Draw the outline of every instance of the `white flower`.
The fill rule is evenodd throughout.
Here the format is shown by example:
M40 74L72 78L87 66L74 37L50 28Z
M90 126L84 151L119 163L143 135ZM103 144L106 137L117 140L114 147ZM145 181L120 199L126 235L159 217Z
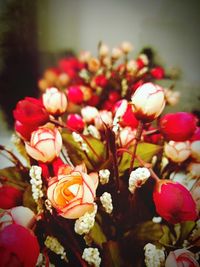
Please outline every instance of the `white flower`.
M163 250L155 248L157 247L149 242L148 244L146 244L144 248L145 252L145 263L147 267L161 267L164 262L165 258L165 255Z
M164 149L164 153L165 151L166 156L174 162L175 162L179 163L184 161L190 156L191 152L190 145L189 141L181 142L169 141L169 142L165 144Z
M30 183L32 186L32 193L33 199L37 202L39 198L43 197L42 186L42 180L41 176L42 172L42 168L38 166L32 166L29 172L29 174L31 178Z
M97 128L93 125L89 125L87 128L87 129L89 133L89 135L90 133L92 137L93 136L95 138L100 139L101 137L100 133Z
M104 192L100 198L100 200L106 212L110 214L111 213L113 209L112 200L111 194L107 192Z
M84 141L80 134L76 133L77 132L72 132L72 136L75 142L80 143L81 149L84 151L89 152L88 146L87 145Z
M44 243L45 245L45 246L58 255L61 255L61 259L65 259L67 262L66 253L64 250L64 248L56 238L52 236L47 236L47 237Z
M133 49L133 47L131 43L127 41L124 41L123 43L122 41L121 48L124 53L128 53L132 51Z
M103 185L108 183L109 182L110 172L108 169L101 169L99 172L100 183Z
M95 217L97 210L97 205L95 205L94 211L91 213L87 212L82 216L76 220L74 227L75 232L80 235L89 233L89 232L92 228L94 225L95 221Z
M85 248L83 252L82 257L86 262L88 262L89 265L93 265L95 267L99 267L101 262L100 254L97 248L93 248L89 247L91 248Z
M90 123L94 120L97 115L98 117L99 111L98 112L97 108L91 106L87 106L81 109L81 114L83 118L86 123Z
M129 190L131 193L135 193L134 192L137 187L141 187L141 185L143 185L147 180L150 176L150 172L147 168L143 167L141 167L131 172L129 180Z
M173 91L169 89L164 89L165 95L165 97L168 104L169 102L169 105L173 106L177 104L180 98L180 92L178 91Z

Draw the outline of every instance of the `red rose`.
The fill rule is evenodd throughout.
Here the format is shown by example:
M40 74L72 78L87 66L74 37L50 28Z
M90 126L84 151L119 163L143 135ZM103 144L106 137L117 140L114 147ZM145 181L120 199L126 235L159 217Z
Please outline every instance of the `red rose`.
M197 214L196 205L190 193L183 185L167 180L160 180L156 185L154 189L153 195L153 199L155 204L157 213L167 221L173 224L174 224L186 221L193 221L197 219Z
M105 76L106 75L99 75L95 77L94 81L96 85L96 86L105 87L107 84L107 80Z
M67 118L66 124L67 126L68 127L73 130L77 131L81 133L83 130L85 125L83 120L81 116L78 114L69 114Z
M9 209L22 204L22 195L23 197L22 191L12 186L8 185L4 185L0 187L0 208L3 209Z
M78 73L84 66L84 64L78 60L78 59L74 57L69 57L71 58L65 58L61 59L58 63L59 67L61 70L62 71L66 73L72 78L74 78Z
M47 122L49 118L49 114L48 113L45 109L40 100L34 98L28 97L26 97L26 98L18 102L16 108L13 112L14 117L16 121L15 126L16 131L25 139L29 139L33 130Z
M20 225L15 224L11 224L3 229L4 230L0 232L0 266L3 267L35 267L39 254L39 245L36 236L28 229Z
M151 70L150 72L153 77L153 78L158 79L162 79L164 76L164 69L163 68L158 66L159 67L156 67L152 69Z
M190 140L191 141L199 141L200 139L200 127L197 127L193 135Z
M161 133L162 133L167 140L180 141L185 141L191 138L195 131L197 126L197 119L193 114L185 112L179 112L175 113L170 113L165 115L160 119L159 124Z
M84 99L84 95L80 87L81 86L71 86L68 90L67 94L68 100L76 104L80 104L82 103Z

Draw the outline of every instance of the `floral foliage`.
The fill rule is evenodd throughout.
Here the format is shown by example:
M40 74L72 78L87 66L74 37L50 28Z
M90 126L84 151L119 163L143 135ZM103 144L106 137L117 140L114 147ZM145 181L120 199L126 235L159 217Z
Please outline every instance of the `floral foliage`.
M123 42L120 46L110 50L106 44L100 43L98 47L98 56L92 56L89 51L81 52L77 57L63 58L58 62L58 66L47 68L38 82L40 93L40 99L28 97L19 101L13 113L15 120L15 134L12 140L21 155L19 158L5 146L0 145L0 152L11 160L12 166L0 170L0 209L0 256L1 266L65 266L146 267L199 266L199 245L200 224L199 217L200 139L198 118L190 112L177 112L163 115L165 106L177 104L180 93L173 90L172 76L166 73L163 67L154 63L152 52L145 50L133 59L130 53L134 47L128 42ZM161 80L169 79L170 88L163 88ZM22 156L27 161L22 164Z

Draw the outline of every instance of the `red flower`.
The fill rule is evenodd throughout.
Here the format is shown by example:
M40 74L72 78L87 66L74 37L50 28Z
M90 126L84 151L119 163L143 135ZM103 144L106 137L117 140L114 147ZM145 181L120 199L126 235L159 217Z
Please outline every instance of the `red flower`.
M84 64L78 60L78 59L74 57L69 57L71 58L65 58L61 59L58 63L59 67L61 70L62 71L66 73L72 78L74 78L78 73L84 66Z
M81 86L72 86L68 89L67 96L68 96L68 100L76 104L81 104L83 101L84 95L80 87Z
M200 127L197 127L193 135L190 140L191 141L199 141L200 139Z
M138 124L138 121L135 116L132 108L131 104L128 104L126 111L122 117L121 120L120 124L123 126L129 126L134 129L137 128Z
M45 109L40 100L34 98L28 97L26 97L26 98L18 102L16 108L13 112L14 117L16 121L15 124L15 130L25 139L30 139L31 134L33 130L47 122L49 118L49 114L48 113Z
M152 69L151 70L150 72L152 76L156 79L162 79L164 76L164 69L161 67L158 66Z
M94 81L96 85L96 86L105 87L107 84L107 80L105 76L106 75L99 75L95 77Z
M42 169L42 177L43 177L48 181L50 177L57 176L59 168L63 165L64 165L64 163L60 157L57 158L51 162L51 164L53 168L51 172L50 174L50 172L47 164L40 162L39 161L39 165Z
M194 133L196 129L197 123L197 119L193 114L185 112L178 112L176 113L170 113L163 116L160 120L159 124L161 133L162 133L167 140L180 141L185 141L191 138Z
M120 98L120 94L119 93L115 91L111 91L109 94L108 99L113 103L117 102Z
M69 114L67 118L66 124L67 126L68 127L73 130L75 130L79 132L82 132L83 131L85 124L84 126L84 122L81 116L77 114Z
M196 205L190 193L183 185L167 180L160 180L156 185L153 194L153 198L156 208L157 213L167 221L173 224L174 224L186 221L193 221L197 219L197 214Z
M22 191L12 186L8 185L4 185L0 187L0 208L3 209L9 209L22 204L22 195L23 197Z
M17 267L21 266L26 267L35 267L36 265L37 259L39 255L39 245L36 236L28 229L20 225L15 224L11 224L3 229L4 230L0 232L0 266L3 267Z

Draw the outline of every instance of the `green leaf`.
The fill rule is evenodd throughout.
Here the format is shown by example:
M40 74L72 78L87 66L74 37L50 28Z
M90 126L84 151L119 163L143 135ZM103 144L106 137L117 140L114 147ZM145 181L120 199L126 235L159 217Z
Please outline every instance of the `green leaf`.
M122 266L122 260L120 254L119 244L117 242L110 240L109 241L103 244L104 258L105 262L105 266L110 267L118 267Z
M106 237L103 232L100 226L96 221L93 227L90 231L88 235L89 235L89 236L95 243L101 247L103 246L101 245L107 241Z
M63 141L63 142L67 149L70 158L75 165L82 163L84 160L84 162L89 170L94 170L95 167L96 169L104 162L106 149L105 150L105 146L103 142L91 136L85 136L81 135L84 139L84 143L86 143L88 149L87 156L81 148L81 144L77 142L75 142L73 138L72 133L66 130L62 133Z
M6 167L8 168L0 169L0 177L3 183L3 184L7 184L23 190L27 185L28 184L24 181L23 176L20 172L18 168L14 167Z
M37 205L34 200L32 196L32 192L31 185L29 185L25 191L23 195L23 206L27 207L34 211L36 214L37 212Z
M179 240L178 240L180 244L182 244L184 240L188 240L190 234L194 228L195 226L195 222L193 221L187 221L180 224L180 230L181 228L180 233Z
M175 241L176 243L176 239L175 237L171 232L169 228L170 227L168 227L165 225L162 226L163 233L162 237L159 240L159 242L161 245L168 246L174 245Z
M157 154L161 149L161 146L149 143L139 143L137 147L136 154L140 156L142 160L146 162L150 162L151 161L153 156ZM119 165L119 172L120 176L124 174L124 171L130 168L131 159L131 155L133 150L133 146L132 145L129 149L129 152L131 152L131 154L124 152L126 153L123 153L122 159ZM140 166L139 162L135 159L134 166L135 167L136 167Z

